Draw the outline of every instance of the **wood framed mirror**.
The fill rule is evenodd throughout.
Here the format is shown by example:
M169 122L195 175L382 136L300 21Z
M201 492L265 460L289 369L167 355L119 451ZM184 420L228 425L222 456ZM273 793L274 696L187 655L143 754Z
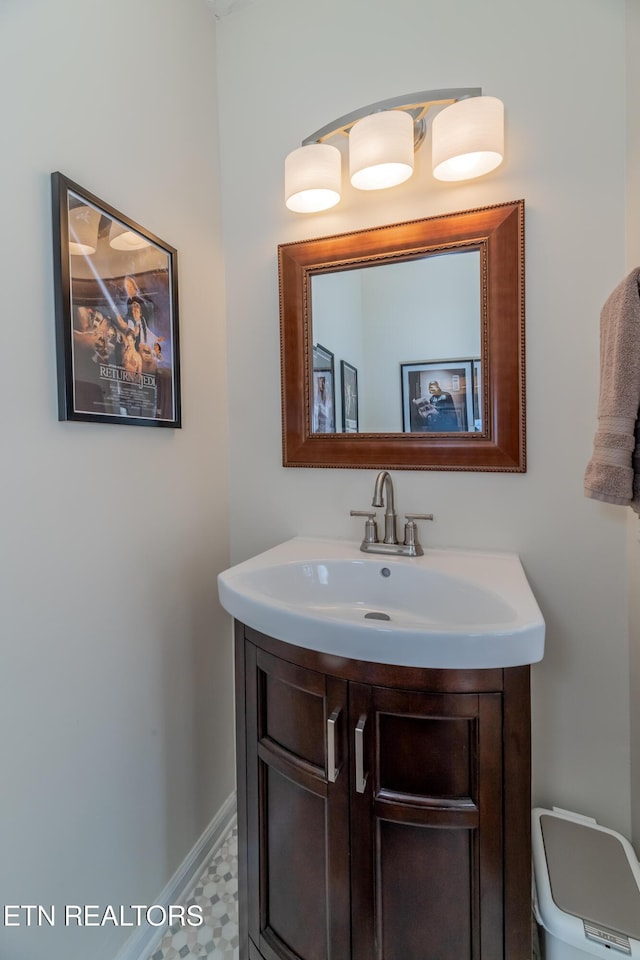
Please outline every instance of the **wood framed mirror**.
M404 223L280 245L278 249L280 294L283 466L307 467L525 472L526 468L524 265L524 200Z

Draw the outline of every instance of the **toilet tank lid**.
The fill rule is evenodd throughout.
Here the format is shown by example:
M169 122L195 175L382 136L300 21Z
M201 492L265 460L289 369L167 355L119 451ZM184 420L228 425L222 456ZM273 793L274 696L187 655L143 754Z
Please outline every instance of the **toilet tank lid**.
M603 926L640 941L640 867L632 847L625 838L611 830L600 826L596 822L567 811L545 810L539 808L534 811L534 859L542 853L545 859L552 899L560 910L592 923Z

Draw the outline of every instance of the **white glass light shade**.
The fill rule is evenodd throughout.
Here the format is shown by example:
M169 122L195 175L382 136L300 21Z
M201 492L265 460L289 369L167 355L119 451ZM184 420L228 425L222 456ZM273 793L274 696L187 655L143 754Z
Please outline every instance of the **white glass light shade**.
M355 188L365 190L385 189L402 183L412 175L414 163L414 129L412 116L405 111L390 110L369 115L357 121L350 130L349 138L350 180Z
M116 221L112 221L110 229L109 239L109 243L112 248L126 251L140 249L150 245L149 241L143 236L135 231L129 229L124 225Z
M90 255L96 252L99 221L100 215L98 210L87 205L75 206L69 210L69 254L74 255Z
M339 149L329 144L313 143L298 148L290 153L285 160L285 196L286 206L294 212L301 213L317 212L331 208L339 202L341 194L341 155Z
M432 128L432 164L434 178L444 181L453 181L470 179L481 176L497 168L502 161L504 152L504 109L502 101L494 97L480 96L458 101L445 108L434 118Z

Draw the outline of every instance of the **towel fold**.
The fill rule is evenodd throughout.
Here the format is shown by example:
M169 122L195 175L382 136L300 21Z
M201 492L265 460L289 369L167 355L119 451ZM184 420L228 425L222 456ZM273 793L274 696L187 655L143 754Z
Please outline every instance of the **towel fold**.
M640 423L638 419L640 404L640 268L636 268L616 287L607 300L601 312L600 335L600 384L597 431L595 435L593 455L586 468L584 492L587 497L615 504L631 506L640 516Z

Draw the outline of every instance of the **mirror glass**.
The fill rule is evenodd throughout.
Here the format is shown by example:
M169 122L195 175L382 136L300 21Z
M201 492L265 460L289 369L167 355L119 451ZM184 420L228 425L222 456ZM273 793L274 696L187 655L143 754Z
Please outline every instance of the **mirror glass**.
M509 471L525 472L524 201L518 201L415 221L280 245L278 249L279 267L282 382L283 466Z
M482 430L481 393L478 389L481 353L481 282L479 250L469 250L427 256L414 260L319 274L311 277L311 304L314 377L310 427L313 433L341 432L388 433L421 432L474 432Z

